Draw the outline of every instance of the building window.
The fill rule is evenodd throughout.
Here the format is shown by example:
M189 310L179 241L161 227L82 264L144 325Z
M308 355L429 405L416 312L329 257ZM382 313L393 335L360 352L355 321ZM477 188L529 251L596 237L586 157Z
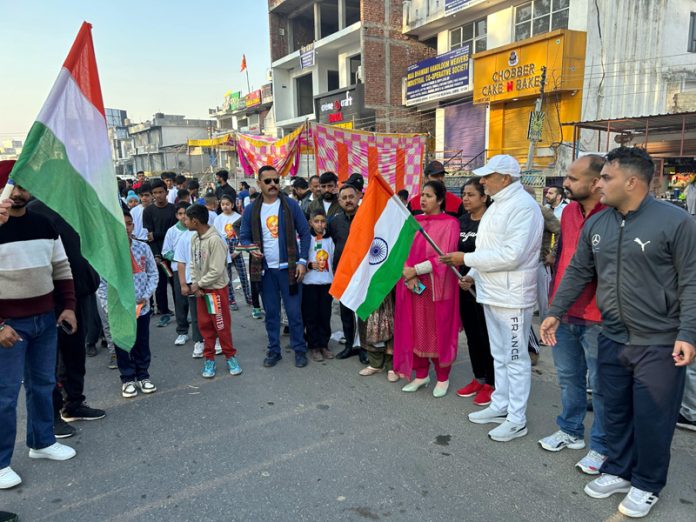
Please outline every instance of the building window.
M313 94L312 75L311 73L295 79L296 85L297 115L298 116L310 115L314 113Z
M468 45L470 54L486 50L487 20L483 19L469 23L451 30L449 35L450 41L449 49L454 50Z
M518 41L551 31L568 28L569 8L570 0L536 0L517 6L515 10L515 40Z
M692 12L690 15L689 41L688 44L688 52L692 52L692 53L696 52L696 13Z

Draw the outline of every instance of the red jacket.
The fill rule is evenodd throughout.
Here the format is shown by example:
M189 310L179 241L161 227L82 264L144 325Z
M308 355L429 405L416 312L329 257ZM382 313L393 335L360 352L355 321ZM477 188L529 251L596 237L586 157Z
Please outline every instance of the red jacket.
M590 217L606 208L603 204L598 203L587 216L583 216L582 207L577 201L573 201L565 207L561 219L561 238L557 254L556 267L550 300L550 304L557 290L566 269L574 256L583 226ZM581 295L569 309L567 313L568 316L594 322L601 322L601 315L596 303L596 279L586 286Z
M458 219L464 212L463 204L461 199L448 191L446 192L445 205L445 213L446 213ZM410 200L408 207L413 215L418 215L423 213L421 209L420 200L421 194L419 193Z

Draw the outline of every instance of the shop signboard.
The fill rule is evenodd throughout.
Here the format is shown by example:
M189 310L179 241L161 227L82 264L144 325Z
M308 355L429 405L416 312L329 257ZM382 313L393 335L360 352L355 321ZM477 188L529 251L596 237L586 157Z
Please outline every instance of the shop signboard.
M246 95L245 100L246 102L245 107L248 108L261 104L261 90L259 89L254 91L253 91Z
M236 92L228 93L225 98L225 107L229 112L237 110L241 96L241 91Z
M445 0L445 16L448 16L457 12L465 8L470 4L472 0Z
M408 106L431 101L469 91L469 45L419 62L411 65L407 68L406 85L406 105Z
M273 99L272 84L269 83L262 86L261 87L261 101L263 104L272 103Z
M300 52L300 68L305 69L313 67L315 64L315 55L314 42L309 44L301 47Z

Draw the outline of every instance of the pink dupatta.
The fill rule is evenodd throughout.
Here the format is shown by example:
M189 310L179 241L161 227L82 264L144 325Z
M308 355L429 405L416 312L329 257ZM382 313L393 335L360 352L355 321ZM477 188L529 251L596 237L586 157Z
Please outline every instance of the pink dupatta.
M449 366L456 360L460 326L459 305L459 290L457 278L449 267L439 262L437 253L421 233L417 233L405 265L411 267L428 259L433 267L428 283L432 291L434 310L434 316L426 319L437 338L437 344L440 366ZM418 319L413 316L413 300L419 297L407 288L402 277L397 283L396 288L394 350L394 371L410 380L413 366L414 339L413 330ZM436 215L419 215L415 218L443 252L457 251L460 228L458 219L443 213Z

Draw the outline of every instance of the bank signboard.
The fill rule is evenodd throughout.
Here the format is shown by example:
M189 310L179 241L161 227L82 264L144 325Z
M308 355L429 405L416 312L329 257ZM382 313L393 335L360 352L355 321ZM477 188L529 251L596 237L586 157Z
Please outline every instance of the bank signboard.
M426 59L411 65L407 68L406 83L406 105L408 106L431 101L462 93L469 92L469 45L434 57Z

